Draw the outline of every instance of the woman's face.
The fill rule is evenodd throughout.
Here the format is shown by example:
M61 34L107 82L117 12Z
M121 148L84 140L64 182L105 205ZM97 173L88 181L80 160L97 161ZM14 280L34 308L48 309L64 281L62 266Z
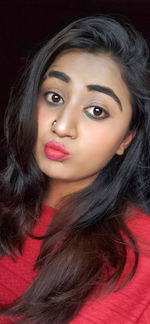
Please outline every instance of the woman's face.
M79 182L89 184L95 179L99 172L115 154L122 154L132 139L132 132L125 137L132 115L129 91L121 76L119 68L116 64L108 55L102 54L93 54L77 50L73 50L65 52L58 56L48 70L45 76L39 92L37 107L38 133L35 149L35 158L41 170L48 176L61 181L78 183ZM55 119L56 123L52 124Z

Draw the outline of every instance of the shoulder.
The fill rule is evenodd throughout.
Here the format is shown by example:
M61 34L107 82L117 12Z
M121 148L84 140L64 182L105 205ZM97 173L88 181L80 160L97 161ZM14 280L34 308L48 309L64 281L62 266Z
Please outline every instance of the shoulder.
M126 286L119 290L112 292L108 295L104 297L100 296L94 300L95 299L90 299L83 307L76 318L70 324L104 324L134 324L132 323L140 324L146 324L150 323L150 217L137 208L133 208L130 214L127 220L127 224L134 236L136 241L139 248L139 261L136 273ZM133 255L133 251L129 248L127 256L127 269L132 262ZM126 271L126 266L124 270Z
M150 215L147 214L142 211L141 209L137 208L132 208L132 209L129 213L129 215L127 219L127 225L130 230L132 233L133 234L141 253L145 251L145 252L148 251L150 252Z

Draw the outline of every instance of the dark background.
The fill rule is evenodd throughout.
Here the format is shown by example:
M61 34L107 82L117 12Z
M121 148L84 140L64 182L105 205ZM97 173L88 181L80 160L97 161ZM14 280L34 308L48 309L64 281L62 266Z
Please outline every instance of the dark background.
M8 0L0 0L0 42L1 46L0 55L0 87L1 91L0 104L0 124L2 125L4 111L8 101L10 90L16 80L23 71L28 62L28 57L30 57L39 49L41 45L62 28L72 21L81 17L102 13L107 14L112 14L118 17L127 18L138 30L142 32L143 36L150 42L150 0L79 0L61 0L37 1L22 0L18 1Z

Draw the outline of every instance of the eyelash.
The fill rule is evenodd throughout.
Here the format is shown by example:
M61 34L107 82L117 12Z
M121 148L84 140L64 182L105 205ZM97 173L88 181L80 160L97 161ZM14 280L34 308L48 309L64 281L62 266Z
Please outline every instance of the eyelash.
M91 118L95 120L100 120L105 119L109 117L109 113L103 108L99 106L90 106L89 108L88 106L85 110L86 115ZM95 108L98 112L98 109L101 115L102 113L102 116L101 117L95 116L94 116L86 110L88 109L92 109L94 110Z
M103 108L99 106L94 105L89 107L88 107L84 109L85 114L90 118L96 120L101 120L109 117L109 113ZM44 93L44 97L46 101L49 105L56 106L60 106L64 104L64 101L62 97L58 93L51 91ZM103 116L100 117L92 115L92 114L87 111L89 109L94 109L92 110L96 109L98 113L98 109L99 111ZM60 103L56 102L52 102L52 97L55 96L55 100L57 97L59 102L60 99L62 102ZM50 95L50 100L47 99L47 97L49 97Z
M52 91L48 91L50 92L45 92L44 95L44 97L47 103L53 106L57 106L55 105L59 106L63 104L64 102L64 101L61 96L57 93ZM52 100L53 95L54 96L59 97L57 98L62 100L62 103L53 102L49 100L48 101L47 97L51 96L51 100Z

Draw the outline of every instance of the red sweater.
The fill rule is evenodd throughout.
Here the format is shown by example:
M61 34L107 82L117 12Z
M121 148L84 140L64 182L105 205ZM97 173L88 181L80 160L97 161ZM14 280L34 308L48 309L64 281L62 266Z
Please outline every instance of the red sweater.
M130 218L129 225L130 228L136 237L140 248L140 257L138 267L136 273L131 281L121 290L117 292L113 292L103 299L98 298L95 300L91 298L89 300L80 311L78 315L72 320L70 324L131 324L150 324L150 221L149 217L139 210L134 210ZM8 304L14 300L24 292L32 281L36 274L33 270L34 263L40 251L41 241L33 239L29 237L25 243L22 256L17 256L15 262L7 257L3 257L0 261L0 307ZM34 230L34 234L41 235L45 233L47 226L50 222L53 213L53 209L47 206L44 206L41 218ZM0 316L0 324L7 324L16 323L15 319ZM132 254L129 253L128 258L128 263L126 267L130 266L130 258Z

